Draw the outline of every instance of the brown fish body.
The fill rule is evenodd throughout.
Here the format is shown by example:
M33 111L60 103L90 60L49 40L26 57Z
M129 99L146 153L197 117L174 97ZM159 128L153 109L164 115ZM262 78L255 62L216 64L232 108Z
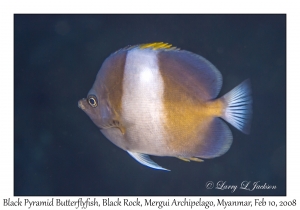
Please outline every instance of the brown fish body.
M108 139L116 145L126 151L138 161L143 164L156 169L164 169L152 161L147 155L180 157L184 159L205 158L212 158L222 155L230 148L232 141L232 135L228 127L219 117L223 118L245 133L249 132L251 115L251 94L249 81L246 81L221 98L216 99L222 85L222 77L219 71L208 61L202 57L187 51L179 50L163 43L152 43L123 49L113 54L104 62L88 95L88 99L79 100L79 107L85 111Z

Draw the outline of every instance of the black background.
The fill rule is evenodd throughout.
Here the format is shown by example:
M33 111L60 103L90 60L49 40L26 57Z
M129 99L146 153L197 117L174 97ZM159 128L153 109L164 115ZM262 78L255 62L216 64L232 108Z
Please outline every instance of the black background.
M14 195L185 195L286 195L286 15L280 15L19 15L14 15ZM234 138L232 146L226 154L218 158L207 160L203 163L192 162L188 163L175 158L163 157L150 157L159 164L172 172L153 170L138 163L124 151L118 148L105 138L84 112L77 107L77 101L86 96L104 59L117 50L125 46L158 41L170 43L177 47L199 54L211 61L223 74L223 85L220 95L224 94L247 78L251 78L253 94L253 117L251 134L246 136L230 125ZM226 181L226 185L239 185L244 181L256 182L276 186L276 190L258 190L248 191L239 189L234 192L230 190L206 189L205 185L209 181Z

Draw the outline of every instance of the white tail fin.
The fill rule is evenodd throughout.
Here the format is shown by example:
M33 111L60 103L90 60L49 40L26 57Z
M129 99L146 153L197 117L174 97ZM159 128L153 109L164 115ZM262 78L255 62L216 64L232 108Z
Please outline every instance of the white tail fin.
M226 105L226 106L223 113L222 118L229 122L232 125L241 131L246 134L250 133L251 122L252 116L252 103L251 90L250 81L251 80L247 79L239 85L223 96L222 98Z

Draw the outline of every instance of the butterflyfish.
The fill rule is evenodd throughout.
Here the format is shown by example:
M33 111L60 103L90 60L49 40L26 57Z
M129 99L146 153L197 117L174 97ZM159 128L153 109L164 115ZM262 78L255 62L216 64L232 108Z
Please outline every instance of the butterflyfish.
M159 42L147 44L142 44L123 48L110 55L103 63L96 77L95 81L86 98L79 100L78 105L91 119L106 137L114 144L125 151L141 164L156 169L167 170L150 159L149 155L176 157L185 161L196 161L200 162L204 159L214 158L222 155L228 151L231 146L233 138L227 122L245 134L249 134L252 112L252 101L250 79L246 80L223 96L217 98L222 85L222 75L214 65L202 56L174 47L170 44Z

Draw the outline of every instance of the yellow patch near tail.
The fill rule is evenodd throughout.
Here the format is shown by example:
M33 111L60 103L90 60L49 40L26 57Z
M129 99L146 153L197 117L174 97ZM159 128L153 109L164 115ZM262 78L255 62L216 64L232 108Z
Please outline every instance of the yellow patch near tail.
M206 103L205 106L205 110L207 115L209 115L217 117L221 117L223 113L224 107L224 102L220 99L216 99L218 100L211 101Z
M167 43L159 42L154 42L156 43L152 43L142 44L138 46L142 49L151 48L155 50L160 49L174 49L176 48L171 46L173 45Z
M198 149L200 144L205 144L206 140L206 135L210 132L211 128L211 123L214 118L222 115L223 106L223 102L220 100L216 100L211 102L207 102L191 103L191 101L185 100L173 102L165 101L165 107L166 111L165 115L167 120L165 127L169 137L167 143L169 147L172 151L176 151L180 154L179 158L186 161L189 160L201 162L201 159L194 158L197 154Z

